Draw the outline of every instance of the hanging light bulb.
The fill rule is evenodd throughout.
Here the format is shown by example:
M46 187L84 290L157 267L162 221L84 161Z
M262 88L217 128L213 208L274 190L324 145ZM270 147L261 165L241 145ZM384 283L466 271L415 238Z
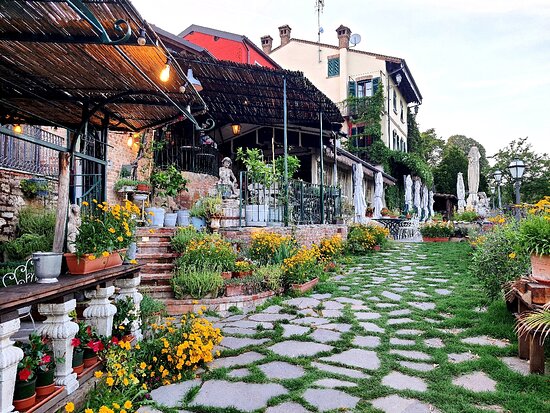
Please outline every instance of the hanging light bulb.
M238 123L234 123L231 125L232 131L234 136L240 135L241 131L241 125Z
M146 44L146 32L144 28L140 28L139 35L137 39L137 41L138 45L143 46Z
M20 124L15 124L13 128L13 131L16 133L22 133L22 128Z
M162 71L161 72L159 77L162 82L166 82L168 81L170 77L171 59L169 56L164 67Z
M186 89L185 85L181 85L179 88L179 92L183 94L184 92L185 94Z
M133 143L133 138L131 134L127 141L127 143L128 147L132 147Z

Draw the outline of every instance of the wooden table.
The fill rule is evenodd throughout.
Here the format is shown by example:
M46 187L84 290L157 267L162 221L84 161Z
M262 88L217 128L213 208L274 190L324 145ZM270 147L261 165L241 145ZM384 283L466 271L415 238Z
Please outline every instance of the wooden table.
M130 278L135 276L143 266L124 264L124 265L84 275L61 275L58 279L58 283L46 284L42 284L34 283L12 286L0 289L0 323L17 317L17 309L24 306L56 300L70 295L80 290L90 289L98 285L112 283L115 279L122 278Z
M509 307L512 311L516 312L518 318L522 313L539 309L545 304L550 302L550 286L533 281L522 281L515 284L513 288L511 297L508 301ZM541 334L537 332L528 332L518 336L518 354L520 358L529 360L529 368L531 373L545 374L545 364L544 347L542 343Z

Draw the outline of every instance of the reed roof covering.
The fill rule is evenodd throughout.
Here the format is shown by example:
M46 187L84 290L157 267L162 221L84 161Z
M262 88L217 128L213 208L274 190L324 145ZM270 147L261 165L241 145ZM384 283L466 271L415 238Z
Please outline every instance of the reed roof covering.
M172 121L181 117L183 108L190 104L197 115L205 110L205 103L188 82L181 67L173 61L169 82L164 83L159 80L159 75L167 61L168 51L159 41L158 36L144 21L128 0L82 0L62 1L13 0L0 2L0 123L54 124L73 128L80 125L85 108L102 107L90 120L97 125L108 122L112 130L138 130ZM114 44L109 41L119 39L129 26L132 33L125 42ZM90 11L104 31L87 21L82 15ZM147 41L143 46L138 45L137 38L144 28ZM115 30L115 22L122 18L127 23L120 23L120 31ZM184 93L179 93L182 85L187 85Z
M342 123L343 119L337 106L305 77L302 72L268 68L260 66L216 60L212 58L186 55L176 57L182 68L191 67L196 78L200 80L204 88L200 93L208 108L208 112L218 125L236 122L267 126L283 124L283 78L286 78L288 123L292 125L319 128L319 110L323 112L323 129L330 129L330 122Z

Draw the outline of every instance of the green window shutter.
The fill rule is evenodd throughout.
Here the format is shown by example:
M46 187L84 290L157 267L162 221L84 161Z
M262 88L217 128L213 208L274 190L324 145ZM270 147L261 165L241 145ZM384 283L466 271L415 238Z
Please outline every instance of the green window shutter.
M380 77L375 77L377 78L374 78L372 82L373 82L373 95L375 94L378 88L379 83L380 81Z
M340 61L339 57L337 58L329 58L327 62L327 67L328 77L337 76L340 74Z
M356 95L356 82L352 80L351 79L348 83L348 97L355 97Z

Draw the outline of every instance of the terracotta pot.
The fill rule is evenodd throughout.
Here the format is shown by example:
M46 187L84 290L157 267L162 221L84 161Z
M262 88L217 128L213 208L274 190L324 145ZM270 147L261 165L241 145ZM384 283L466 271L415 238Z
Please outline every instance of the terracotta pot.
M235 285L227 285L225 291L225 295L228 297L244 295L245 290L245 286L241 284L237 284Z
M297 292L304 293L312 289L316 286L319 281L318 277L313 279L303 284L291 284L291 288L292 290Z
M13 400L13 405L16 411L23 412L30 409L35 404L36 400L36 393L33 394L33 395L27 398L18 400Z
M543 256L535 255L531 255L532 274L532 278L541 283L546 284L550 284L550 255L541 255Z
M422 236L423 242L447 242L449 241L449 237L426 237Z
M36 389L36 397L41 398L45 397L49 395L55 391L55 385L56 384L52 383L51 384L43 386L37 386Z
M142 192L149 192L150 190L150 186L146 184L138 184L136 190Z
M74 348L73 353L73 357L72 364L73 372L77 374L81 374L84 368L84 364L83 359L84 351L80 348Z
M230 271L222 271L221 273L222 279L230 279L232 278L232 274L234 274Z
M100 256L93 260L88 259L89 254L79 258L74 254L70 253L64 254L68 268L70 274L77 275L87 274L122 265L121 251L119 252L113 252L107 257Z
M17 380L15 383L14 394L14 401L19 400L23 401L35 396L36 395L35 391L36 387L36 376L31 379L26 381L21 381Z
M45 372L39 369L36 373L36 384L37 388L40 387L47 386L53 383L54 381L55 374L55 370L52 368L51 370L45 371Z
M91 367L92 366L96 364L99 360L99 358L97 354L94 353L90 355L89 354L85 354L83 359L84 367L85 368Z
M232 273L233 277L234 278L243 278L252 275L252 271L235 271Z

